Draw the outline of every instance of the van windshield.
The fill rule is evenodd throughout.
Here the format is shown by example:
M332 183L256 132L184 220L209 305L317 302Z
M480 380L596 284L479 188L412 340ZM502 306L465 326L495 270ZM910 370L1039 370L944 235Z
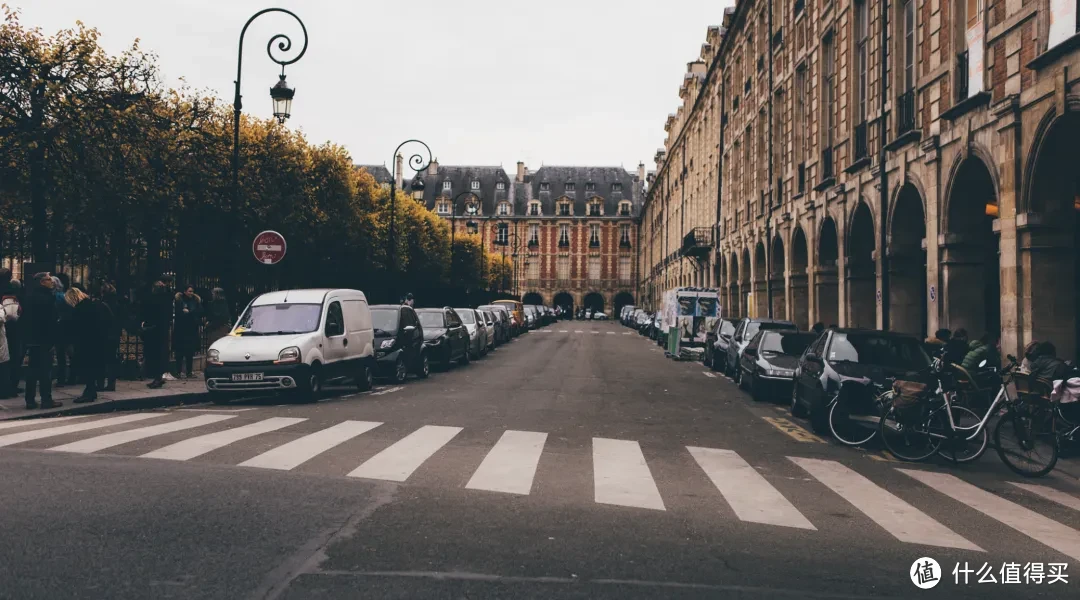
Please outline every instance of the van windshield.
M242 336L279 335L296 334L313 332L318 329L321 317L322 305L318 304L283 303L279 304L255 305L249 306L241 318L235 332Z

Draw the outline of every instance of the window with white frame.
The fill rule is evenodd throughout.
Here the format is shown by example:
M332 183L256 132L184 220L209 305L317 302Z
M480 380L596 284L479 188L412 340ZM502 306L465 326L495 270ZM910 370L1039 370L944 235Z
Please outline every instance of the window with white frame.
M442 215L450 215L451 211L451 202L444 200L437 203L436 208L437 214Z
M619 206L619 216L631 216L631 203L626 201L622 201Z
M598 247L600 244L600 224L590 224L590 247Z
M620 246L629 247L631 243L630 238L630 225L626 224L620 226Z
M566 201L559 202L558 211L559 216L572 216L572 206L570 202Z
M498 223L496 230L496 243L502 245L507 245L509 238L509 229L508 224L504 223Z
M505 190L506 186L505 182L499 181L501 182L497 182L496 187L497 190L501 191Z
M452 190L452 182L448 180L447 180L443 182L442 188L444 191L448 191Z
M869 35L869 14L868 0L856 0L855 5L854 32L855 54L855 73L856 97L855 108L855 124L861 124L867 120L867 107L869 87L868 79L869 69L868 39Z
M541 182L539 185L539 190L542 192L546 192L550 190L550 186L548 182Z
M594 201L589 204L589 216L602 216L602 203L598 201Z
M472 180L471 183L471 190L475 191L480 189L480 181L478 180Z
M569 233L569 224L559 224L559 246L570 246Z
M529 224L529 239L528 241L529 245L539 245L539 224Z
M585 187L585 191L587 192L591 192L595 191L595 183L586 183Z
M568 194L575 191L575 183L573 182L567 182L565 185L565 190Z
M511 205L507 202L501 202L498 206L498 215L503 216L507 216L511 214Z
M529 205L529 210L528 214L531 216L540 216L542 213L541 209L541 205L539 201L532 201Z

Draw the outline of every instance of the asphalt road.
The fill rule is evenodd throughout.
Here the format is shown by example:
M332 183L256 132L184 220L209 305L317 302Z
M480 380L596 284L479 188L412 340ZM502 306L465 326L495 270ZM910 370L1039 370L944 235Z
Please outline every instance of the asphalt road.
M971 467L898 464L875 450L846 449L812 435L780 405L756 404L726 379L696 364L671 361L654 344L615 323L561 322L522 337L474 364L365 394L339 393L315 405L289 405L277 400L244 401L231 406L102 415L0 426L0 598L34 599L95 598L301 599L316 598L919 598L1076 597L1080 579L1080 481L1062 472L1030 483L1011 476L991 453ZM1069 583L1000 584L1005 563L1017 563L1021 583L1027 563L1065 563ZM919 590L908 575L915 560L930 556L942 566L942 582L930 591ZM956 563L972 568L968 586L953 583ZM998 583L976 583L985 563Z

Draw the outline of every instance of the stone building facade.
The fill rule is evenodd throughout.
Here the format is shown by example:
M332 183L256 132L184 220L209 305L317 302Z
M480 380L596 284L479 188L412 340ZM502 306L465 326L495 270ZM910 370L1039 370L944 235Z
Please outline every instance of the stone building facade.
M887 3L885 92L882 96L881 0L742 0L725 16L719 45L721 180L714 257L728 315L756 314L790 318L803 327L815 323L884 328L924 335L940 327L965 328L974 336L1000 332L1003 351L1016 354L1031 340L1052 340L1061 356L1076 357L1080 332L1077 315L1080 299L1080 155L1074 145L1080 134L1080 53L1076 3L1041 0L895 0ZM880 152L884 142L886 194L881 194Z
M530 303L557 304L571 309L582 306L609 311L634 302L637 277L637 221L642 203L644 164L634 174L621 167L567 167L545 166L531 173L524 163L518 163L515 175L510 177L501 166L447 166L434 161L418 176L424 179L424 191L417 196L431 210L452 222L455 235L478 234L489 253L502 254L513 262L513 276L500 287Z

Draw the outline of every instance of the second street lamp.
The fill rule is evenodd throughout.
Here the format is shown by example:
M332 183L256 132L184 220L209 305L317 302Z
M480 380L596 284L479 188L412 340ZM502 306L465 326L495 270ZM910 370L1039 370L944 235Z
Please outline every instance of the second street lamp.
M455 262L456 238L456 229L457 207L460 198L467 196L472 196L473 200L466 205L466 215L471 217L476 215L479 211L479 198L473 191L466 191L460 193L451 200L451 213L450 217L451 231L451 249L450 258L451 284L455 283L454 277L456 273Z
M408 145L419 145L417 151L409 157L406 165L417 174L427 168L432 160L432 155L429 145L417 139L411 139L403 142L396 148L393 155L392 164L390 198L390 217L387 254L388 262L387 266L389 291L392 302L397 301L396 279L397 275L395 227L396 221L396 199L398 168L398 161L402 148ZM414 177L410 184L411 190L421 192L426 188L422 178Z

